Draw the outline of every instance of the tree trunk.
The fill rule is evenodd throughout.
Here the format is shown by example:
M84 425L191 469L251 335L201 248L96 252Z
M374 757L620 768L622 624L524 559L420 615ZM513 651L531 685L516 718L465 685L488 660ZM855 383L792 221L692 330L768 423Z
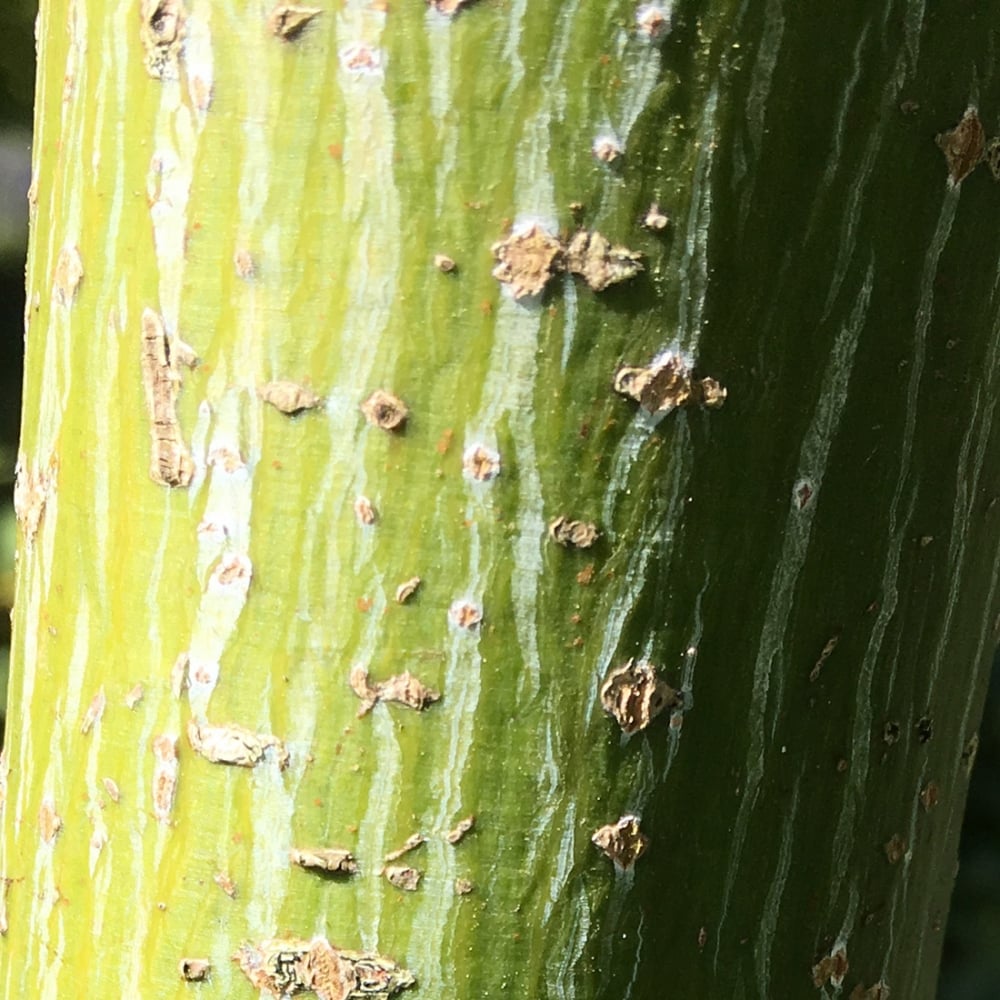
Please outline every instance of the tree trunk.
M558 998L932 996L995 625L998 570L998 198L986 167L953 182L933 138L978 100L992 125L1000 94L987 24L900 2L816 11L780 0L679 5L670 27L630 2L480 1L449 15L418 2L345 2L315 15L198 0L51 0L41 8L24 425L18 497L21 532L3 819L2 996L191 997L181 960L211 962L203 997L385 995L415 977L414 996ZM358 870L327 874L293 863L292 850L349 850ZM978 163L976 124L969 116L951 149ZM426 842L387 862L417 832Z

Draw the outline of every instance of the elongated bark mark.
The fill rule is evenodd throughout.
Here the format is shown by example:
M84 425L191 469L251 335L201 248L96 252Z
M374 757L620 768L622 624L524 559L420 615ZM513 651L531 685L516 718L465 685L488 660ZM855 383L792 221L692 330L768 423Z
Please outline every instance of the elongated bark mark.
M289 764L289 754L283 742L272 734L257 733L237 724L214 725L192 719L188 722L187 733L189 742L196 753L213 763L219 763L250 768L256 766L263 758L266 750L274 749L279 770L284 770Z
M363 1000L376 997L387 998L416 983L413 974L390 959L374 953L338 949L324 937L317 936L309 940L294 938L265 939L257 945L245 943L231 956L252 985L260 991L263 998L280 998L312 990L320 1000Z
M167 336L161 316L148 307L142 313L142 372L148 410L151 422L151 447L150 476L154 482L170 487L186 487L190 484L194 469L192 458L182 437L176 407L181 381L176 365L171 343Z
M152 747L154 762L152 792L154 817L161 823L169 823L175 796L179 770L176 738L168 735L160 735L153 740Z

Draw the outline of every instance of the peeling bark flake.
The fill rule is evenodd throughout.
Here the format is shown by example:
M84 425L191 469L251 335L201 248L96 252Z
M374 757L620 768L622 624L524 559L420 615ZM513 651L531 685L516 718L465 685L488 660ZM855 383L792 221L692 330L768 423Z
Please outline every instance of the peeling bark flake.
M321 1000L351 1000L361 997L382 1000L415 984L415 976L388 958L376 954L338 949L325 938L317 936L309 940L294 938L265 939L258 944L244 944L231 956L252 985L261 992L261 997L276 1000L311 990Z
M94 695L82 719L80 729L81 733L85 735L89 733L95 724L102 717L106 704L106 699L103 687Z
M274 749L279 770L285 770L289 763L289 756L283 742L272 734L257 733L237 724L214 725L191 719L187 727L188 740L194 751L210 762L250 768L258 765L267 750Z
M565 267L568 272L580 276L591 289L599 292L612 285L631 279L643 270L641 254L621 246L614 246L601 234L595 231L579 230L565 248Z
M181 435L176 409L176 403L181 381L172 352L172 345L167 336L161 317L148 307L142 313L142 372L148 411L151 423L151 449L150 476L154 482L170 487L185 487L189 485L194 471L193 461Z
M683 696L659 677L654 665L648 662L629 659L626 663L610 671L600 690L600 698L603 709L614 718L627 736L642 730L666 708L682 707Z
M178 776L177 739L171 736L161 735L153 739L152 748L154 760L152 791L154 816L160 823L168 823L173 806Z
M492 272L493 276L502 283L509 285L515 300L540 295L550 279L562 269L562 246L559 240L536 223L532 222L515 227L505 239L494 243L491 249L497 263Z
M473 830L475 823L475 819L474 815L469 815L457 823L446 835L447 842L452 845L456 845L463 840L466 835Z
M841 987L849 967L845 944L839 943L834 946L829 955L825 956L811 968L813 985L820 989L828 983L836 989Z
M144 697L144 687L141 683L137 683L124 695L124 705L130 710L134 710Z
M368 670L362 666L356 666L351 670L349 679L352 690L363 702L358 711L358 717L363 717L379 702L397 702L420 711L441 698L440 693L425 686L408 671L373 685L370 683Z
M397 431L402 430L409 415L409 411L405 403L395 395L385 390L380 389L374 391L361 405L361 410L367 421L372 425L387 431Z
M423 875L419 870L408 866L394 866L390 865L384 869L383 873L388 882L402 891L413 892L417 890Z
M678 407L698 404L710 409L720 408L724 404L728 391L712 378L693 379L688 362L678 354L667 351L659 355L646 367L621 366L614 375L613 387L616 392L637 401L643 409L650 413L667 413Z
M569 519L566 515L561 515L550 523L548 530L550 538L555 542L563 547L585 549L591 547L600 535L595 523Z
M389 862L397 860L406 854L418 848L426 842L424 835L418 832L410 835L401 847L394 850L385 855L384 861Z
M357 873L358 865L352 853L348 849L332 847L330 848L312 848L302 849L294 848L289 851L289 858L292 863L303 868L317 870L333 874L339 874L352 875Z
M156 79L175 79L179 76L178 63L185 32L186 12L182 0L142 0L141 13L142 20L140 35L145 54L145 65L150 76Z
M624 870L629 870L648 848L649 838L639 830L639 818L628 813L614 823L605 825L593 833L591 841L603 851L616 865Z
M62 828L62 821L56 810L54 802L51 796L47 795L43 797L39 808L38 819L38 831L43 842L47 844L53 843Z
M970 105L957 125L950 129L937 135L935 140L945 157L948 170L948 182L951 187L957 186L983 161L985 146L985 133L976 108Z
M53 286L53 298L59 304L65 307L71 306L75 300L77 292L84 275L82 260L79 250L75 245L62 247L58 255L54 273Z
M279 3L272 10L267 19L267 25L270 32L277 37L286 42L293 42L299 38L308 24L323 11L319 8L310 7L294 4Z
M191 982L202 982L208 979L211 969L211 964L208 959L194 958L182 958L178 965L179 976L184 980Z
M457 877L454 882L454 894L457 896L463 896L471 894L474 890L474 885L472 881L463 877Z
M58 463L54 453L50 458L47 467L28 468L25 456L21 453L16 464L13 497L16 522L21 526L26 547L30 548L41 524L47 503L55 491Z
M395 595L396 602L401 605L407 603L415 594L422 582L420 576L414 576L399 585L396 590Z
M456 272L457 266L455 260L444 254L439 254L434 255L433 262L434 266L443 273L452 273Z
M261 385L258 390L258 394L261 399L285 414L294 415L304 411L321 407L323 399L307 388L294 382L286 380L278 380Z

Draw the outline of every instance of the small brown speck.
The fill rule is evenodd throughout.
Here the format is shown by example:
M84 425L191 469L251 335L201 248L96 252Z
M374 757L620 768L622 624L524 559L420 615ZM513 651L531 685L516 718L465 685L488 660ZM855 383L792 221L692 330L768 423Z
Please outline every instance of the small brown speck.
M385 878L396 888L409 892L416 891L422 878L422 873L417 869L406 866L389 866L384 869Z
M236 884L228 874L220 871L213 876L213 880L218 887L229 897L235 899L237 895L237 888Z
M669 217L661 211L658 203L654 202L650 206L643 219L643 223L644 227L654 232L661 232L669 225Z
M920 791L920 800L925 812L928 812L938 804L939 800L939 787L935 782L931 781Z
M579 585L588 587L593 580L595 572L595 564L590 563L576 574L576 580Z
M340 63L343 69L359 74L370 74L377 73L381 67L381 56L378 50L371 47L363 42L354 42L341 49L339 53Z
M446 835L446 840L453 845L457 845L474 827L475 823L475 819L474 815L469 815L457 823L455 827L448 831Z
M308 24L321 13L321 9L294 4L279 3L272 10L267 19L268 30L283 41L289 42L294 41L301 35Z
M492 273L497 280L510 286L515 300L540 294L549 280L561 269L562 246L558 240L535 222L515 227L507 238L492 245L492 252L497 263Z
M168 824L174 800L178 774L177 740L173 736L159 735L152 741L152 750L154 757L154 764L152 794L154 815L159 822Z
M109 777L104 777L102 780L102 784L108 796L112 802L117 803L120 801L120 790L116 783Z
M63 825L60 817L57 813L53 799L49 796L45 796L42 800L38 815L38 830L43 842L49 844L55 840Z
M82 261L79 250L75 245L71 246L66 245L58 253L53 282L53 297L58 304L67 307L73 304L84 275Z
M972 771L974 767L980 742L978 733L974 733L967 742L962 752L961 759L964 766L965 773L967 777L971 776Z
M592 836L592 842L598 847L619 867L625 870L629 870L648 848L649 838L640 831L638 817L627 813L616 822L599 828Z
M106 704L106 698L102 687L93 697L82 719L80 730L82 734L88 734L91 730L96 722L102 717Z
M258 394L261 399L285 414L294 415L303 411L317 408L322 405L323 399L304 386L288 380L278 380L261 385L258 389Z
M357 863L352 853L344 848L325 848L291 849L289 853L290 860L294 864L307 869L314 869L328 873L352 875L356 873L358 869Z
M697 939L697 944L700 951L704 949L708 939L708 934L705 926L701 926L698 932Z
M364 496L358 496L355 500L353 505L355 514L359 522L365 526L370 526L374 524L377 519L377 514L370 500Z
M843 944L837 944L829 955L825 956L812 967L813 984L818 988L825 986L828 982L833 987L838 989L842 986L844 978L849 969L849 963L847 959L846 949Z
M592 152L596 159L604 163L611 164L617 161L622 156L623 152L621 147L617 140L609 136L599 136L594 141L592 145Z
M463 455L463 471L466 477L479 482L492 480L499 475L501 466L499 453L483 444L473 444L466 449Z
M449 608L448 616L451 623L459 628L470 630L478 626L482 622L483 614L481 607L464 600L456 600Z
M460 877L455 879L454 886L454 893L458 896L464 896L474 892L474 884L467 878Z
M414 576L401 584L396 588L395 599L398 604L405 604L412 598L422 583L420 576Z
M564 547L585 549L591 547L599 536L595 523L576 520L571 520L564 515L560 515L550 523L548 531L551 539Z
M900 727L897 721L887 720L883 726L883 741L890 746L896 743L900 737Z
M629 659L626 663L610 671L601 688L600 696L603 709L617 721L625 733L630 735L643 729L664 709L683 706L683 699L680 693L671 687L659 677L654 666L648 662Z
M207 979L211 970L211 964L208 959L194 958L182 958L179 963L178 970L182 979L191 982L201 982Z
M402 429L410 412L404 402L392 393L379 389L372 393L361 405L361 411L369 423L386 431L396 431Z
M249 250L245 248L238 248L234 254L233 262L236 273L243 281L252 281L256 274L256 268L254 260Z
M950 186L958 186L984 159L985 137L984 130L976 108L969 106L958 124L951 129L937 135L935 141L944 154L948 169L948 181Z
M827 640L822 649L818 658L810 672L809 677L810 682L815 682L819 677L824 665L838 645L839 641L839 634L835 634Z
M454 273L457 268L456 262L449 256L442 254L436 254L433 259L434 266L444 273Z
M137 683L124 695L124 705L130 710L134 710L144 697L144 687L141 683Z
M887 859L890 864L896 864L905 856L907 849L906 841L898 834L895 834L882 846Z
M643 4L636 10L636 26L640 34L651 40L659 40L669 33L671 27L670 12L657 4Z

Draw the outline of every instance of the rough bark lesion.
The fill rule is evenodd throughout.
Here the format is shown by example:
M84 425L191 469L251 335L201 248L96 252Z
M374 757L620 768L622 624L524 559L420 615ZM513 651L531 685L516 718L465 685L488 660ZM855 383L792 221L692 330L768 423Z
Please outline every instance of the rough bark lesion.
M192 351L179 341L172 342L168 337L161 316L148 307L142 313L142 374L148 411L151 423L151 457L149 473L154 482L170 487L186 487L190 484L194 470L194 463L182 436L177 411L177 399L181 385L181 379L177 366L178 359L191 366L196 361Z

